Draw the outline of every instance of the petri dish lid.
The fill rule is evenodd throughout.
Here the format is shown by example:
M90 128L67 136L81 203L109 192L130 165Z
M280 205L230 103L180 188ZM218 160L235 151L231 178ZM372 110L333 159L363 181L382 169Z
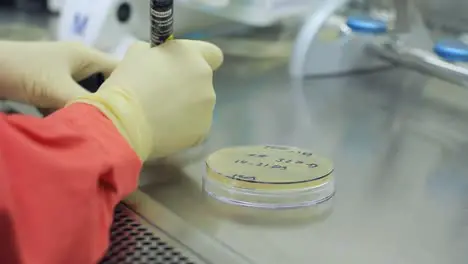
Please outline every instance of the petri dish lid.
M210 155L206 161L206 173L203 179L203 190L212 197L222 202L244 206L275 209L286 208L294 208L315 205L328 200L334 195L333 165L331 161L315 154L310 151L288 146L278 146L263 145L259 146L242 146L222 149Z
M448 61L455 62L468 62L468 45L465 43L457 39L443 39L436 42L433 49L436 54L440 57Z
M377 19L373 18L369 16L359 15L361 16L349 16L347 20L347 26L354 32L373 34L377 34L386 33L387 31L387 23L384 21Z

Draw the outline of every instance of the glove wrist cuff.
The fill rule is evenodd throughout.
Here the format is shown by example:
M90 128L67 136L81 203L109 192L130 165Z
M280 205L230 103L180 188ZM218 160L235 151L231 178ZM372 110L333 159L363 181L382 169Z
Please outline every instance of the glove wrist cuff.
M126 91L117 87L112 87L112 89L106 88L95 93L80 97L69 103L84 103L92 105L99 109L101 112L111 120L120 133L127 141L142 161L146 161L151 153L152 146L152 142L151 130L139 102Z

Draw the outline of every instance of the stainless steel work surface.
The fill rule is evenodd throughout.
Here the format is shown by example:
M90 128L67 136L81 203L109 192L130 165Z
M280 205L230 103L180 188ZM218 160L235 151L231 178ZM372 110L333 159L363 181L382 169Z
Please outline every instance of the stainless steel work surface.
M468 262L468 141L468 105L468 91L406 70L398 69L348 76L309 79L302 82L290 80L283 64L272 61L247 62L239 59L227 58L225 65L216 75L215 84L218 98L212 131L205 145L181 155L182 159L149 166L144 172L145 178L152 177L157 181L142 187L142 191L158 203L230 251L242 256L249 262L261 264L358 263L464 264ZM271 223L265 218L250 216L238 217L220 212L217 207L213 207L202 194L201 178L204 173L204 159L207 154L224 147L247 144L271 144L292 145L308 149L332 159L335 165L337 191L328 214L298 223L294 221ZM148 206L139 212L143 215L157 214ZM182 243L191 239L188 231L178 237ZM228 263L221 258L212 263Z

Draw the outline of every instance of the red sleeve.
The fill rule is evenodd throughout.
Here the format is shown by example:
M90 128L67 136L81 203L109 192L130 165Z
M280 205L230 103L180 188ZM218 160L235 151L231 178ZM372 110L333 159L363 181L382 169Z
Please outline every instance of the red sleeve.
M0 115L0 263L19 264L95 264L103 256L109 243L109 232L112 219L114 206L125 196L136 189L138 177L142 165L137 156L110 121L94 107L84 104L74 104L44 119L18 115L12 116Z

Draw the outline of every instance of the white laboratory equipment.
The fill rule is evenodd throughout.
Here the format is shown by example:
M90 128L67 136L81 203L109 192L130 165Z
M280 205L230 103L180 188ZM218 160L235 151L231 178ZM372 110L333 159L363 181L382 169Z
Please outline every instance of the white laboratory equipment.
M366 17L352 17L349 19L336 13L350 3L350 0L331 0L324 3L311 14L300 31L296 40L290 63L290 74L295 77L330 75L347 73L355 71L366 70L387 66L389 64L380 59L366 56L365 46L367 42L376 37L386 34L389 21L375 19L370 16Z
M388 30L388 22L367 16L350 16L346 18L338 16L332 16L328 20L321 28L317 28L317 33L314 40L310 44L308 48L307 56L303 56L297 59L305 61L291 64L291 72L293 76L302 76L304 71L310 76L331 75L342 74L359 71L371 70L388 67L391 64L376 57L368 57L366 53L365 46L368 42L387 34ZM296 41L296 46L301 44ZM304 69L299 68L302 64Z
M47 0L47 9L51 12L55 13L59 13L62 9L64 5L66 0Z
M301 78L309 76L334 75L366 70L372 70L386 67L392 65L389 61L369 54L367 47L374 42L386 39L394 34L398 34L398 38L409 44L419 47L421 43L431 43L429 34L424 25L418 12L411 10L411 22L407 32L399 32L402 23L406 25L406 21L402 21L400 12L400 20L396 13L397 5L402 1L394 0L395 7L389 10L371 9L366 11L362 10L359 15L348 15L338 14L338 11L342 10L352 1L348 0L331 0L322 3L307 19L297 37L290 62L290 76Z
M149 40L150 27L149 8L149 1L107 0L94 1L92 0L83 0L79 1L71 0L66 0L61 9L59 23L56 36L58 40L78 41L85 44L116 55L121 58L123 51L135 40ZM223 22L223 18L218 17L190 9L182 5L176 5L177 12L174 13L174 31L179 34Z
M239 22L245 24L253 26L266 26L274 24L283 19L291 17L303 16L311 12L318 3L327 2L323 0L181 0L189 7Z
M396 24L394 33L382 41L373 41L368 47L371 53L400 65L447 81L459 85L464 86L468 86L468 68L464 65L459 63L460 58L464 58L464 48L459 48L464 45L457 45L455 49L453 44L449 45L445 42L434 44L428 35L421 18L420 13L416 7L413 0L393 0L396 7Z
M56 9L60 9L60 18L57 36L58 40L72 40L79 41L102 50L119 54L135 39L147 40L149 35L149 1L107 0L98 1L86 0L77 1L67 0L60 4L60 0L50 1L49 5ZM229 22L259 27L270 26L286 18L303 16L310 12L316 4L324 0L193 0L175 0L174 25L174 30L178 35Z

